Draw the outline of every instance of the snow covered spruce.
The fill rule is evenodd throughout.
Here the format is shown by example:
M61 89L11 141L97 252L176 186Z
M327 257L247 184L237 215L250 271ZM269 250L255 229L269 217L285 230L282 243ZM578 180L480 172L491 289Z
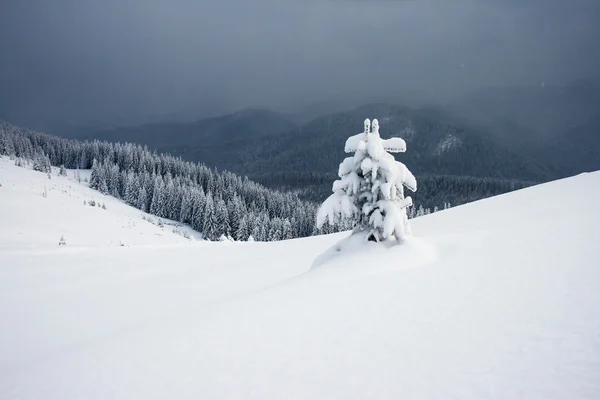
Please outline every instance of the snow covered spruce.
M331 225L352 222L353 233L367 232L366 238L370 241L396 240L401 243L406 235L411 233L406 209L413 204L411 197L404 197L404 186L413 192L418 188L415 177L404 164L396 160L390 153L406 152L406 143L402 138L381 139L379 132L379 122L374 118L372 125L370 119L365 119L363 133L349 137L345 145L345 152L355 154L344 159L339 168L339 179L333 183L333 193L320 207L317 217L317 227L321 227L327 222Z

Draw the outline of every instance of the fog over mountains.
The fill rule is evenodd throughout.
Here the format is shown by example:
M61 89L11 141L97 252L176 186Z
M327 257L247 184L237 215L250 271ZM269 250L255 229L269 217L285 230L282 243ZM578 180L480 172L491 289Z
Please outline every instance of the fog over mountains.
M270 109L287 114L305 111L312 117L380 101L412 106L416 103L441 103L486 87L560 85L596 74L600 67L597 39L600 35L600 4L595 0L540 0L522 1L460 0L449 3L441 0L356 1L312 0L307 1L243 0L212 1L110 0L101 2L73 1L11 0L0 3L0 119L53 133L84 129L89 131L152 122L191 121L230 113L249 107ZM350 103L343 107L334 105L340 101Z
M145 145L156 152L178 155L187 160L201 162L209 166L247 176L272 188L296 191L302 198L321 202L329 193L340 161L344 158L343 145L347 137L358 132L366 115L380 119L382 137L402 136L408 144L408 151L396 157L411 167L422 183L415 197L418 203L433 208L447 202L460 204L534 184L600 168L600 90L593 80L560 87L503 87L479 91L443 106L409 107L388 103L371 103L343 111L326 114L304 123L299 122L300 118L261 109L250 109L218 117L187 123L159 123L125 127L73 135L77 138L129 142Z

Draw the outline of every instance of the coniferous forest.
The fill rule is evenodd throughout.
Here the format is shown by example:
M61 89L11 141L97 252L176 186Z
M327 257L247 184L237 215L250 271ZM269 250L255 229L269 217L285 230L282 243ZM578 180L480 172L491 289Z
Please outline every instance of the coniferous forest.
M102 193L121 199L132 206L161 218L188 224L209 240L231 239L241 241L273 241L333 232L350 228L349 223L341 222L335 226L325 225L319 230L314 226L318 205L331 191L331 176L324 174L316 186L314 173L302 188L297 180L302 171L290 177L276 174L259 180L268 186L230 172L212 169L203 164L186 161L179 157L152 152L145 146L128 143L113 143L99 140L87 141L61 138L0 122L0 154L15 157L17 165L23 164L23 160L30 160L37 171L50 172L52 166L70 169L92 169L89 186ZM407 211L410 218L428 214L437 210L522 188L531 184L527 182L476 177L438 176L420 176L421 185L414 195L415 205Z
M229 172L221 172L168 155L158 155L138 145L90 141L71 140L12 126L6 123L0 123L0 155L8 155L33 161L34 169L48 173L51 165L71 169L91 169L90 186L102 193L116 197L141 210L163 218L187 223L209 240L218 240L224 236L244 242L250 238L257 241L270 241L309 236L315 233L316 204L301 200L294 194L275 191Z

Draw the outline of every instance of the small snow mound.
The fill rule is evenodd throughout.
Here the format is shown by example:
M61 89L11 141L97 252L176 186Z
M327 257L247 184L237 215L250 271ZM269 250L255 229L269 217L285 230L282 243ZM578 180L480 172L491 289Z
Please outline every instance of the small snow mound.
M438 257L435 247L423 239L409 235L404 240L400 246L396 240L386 240L378 243L366 240L368 232L358 232L340 241L320 255L312 262L311 271L325 269L336 269L340 268L373 272L379 272L424 266L433 263ZM394 253L390 259L390 252ZM389 262L393 258L395 262Z

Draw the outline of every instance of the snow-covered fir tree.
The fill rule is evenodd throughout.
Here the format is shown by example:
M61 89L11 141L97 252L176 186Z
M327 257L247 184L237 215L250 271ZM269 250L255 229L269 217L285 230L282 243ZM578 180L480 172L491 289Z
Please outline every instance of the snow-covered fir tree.
M213 241L218 240L220 236L218 226L217 215L216 217L214 202L213 197L211 192L206 193L206 202L204 208L203 222L203 226L202 230L204 238Z
M215 202L214 206L215 218L217 222L219 237L223 235L227 237L231 234L230 230L231 230L229 221L229 217L228 212L225 201L222 198L218 197Z
M147 193L145 188L143 187L142 186L139 190L138 194L136 207L144 212L148 211L147 210Z
M248 240L249 235L248 228L247 217L244 215L240 220L236 230L234 233L234 239L238 241L244 241Z
M51 165L49 157L44 153L42 152L36 152L36 153L33 159L33 170L41 172L50 173L51 171Z
M317 216L317 226L320 230L327 221L332 226L336 224L344 224L351 220L355 233L367 231L367 240L380 241L393 238L401 242L410 231L406 210L412 203L412 198L404 196L404 187L414 192L418 189L415 177L404 164L396 160L390 153L406 152L406 142L400 138L382 139L379 134L379 122L375 119L372 124L367 118L364 124L364 131L348 139L345 146L345 152L355 154L344 159L339 168L339 179L333 183L333 194L322 204Z

